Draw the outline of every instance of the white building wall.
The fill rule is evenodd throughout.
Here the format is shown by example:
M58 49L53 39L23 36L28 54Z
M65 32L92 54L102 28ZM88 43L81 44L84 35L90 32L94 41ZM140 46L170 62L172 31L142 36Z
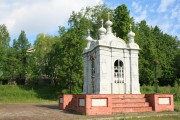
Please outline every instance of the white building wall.
M98 64L100 65L100 70L99 68L100 72L99 70L100 74L100 94L111 94L111 79L112 73L110 67L111 69L111 50L109 48L105 47L100 47L100 60Z
M130 74L131 80L130 78L131 86L131 93L134 94L140 94L140 90L139 77L139 71L138 67L139 69L138 64L138 51L136 50L130 50Z
M94 40L90 37L90 33L89 35L86 39L88 43L86 48L85 49L83 54L84 56L84 80L83 93L93 94L92 76L91 74L92 72L92 60L90 60L90 56L95 56L95 60L94 61L95 65L94 92L96 94L140 94L139 76L138 59L139 46L135 43L134 42L135 32L134 34L131 30L128 34L129 42L127 45L124 40L115 36L114 35L111 30L111 21L107 22L108 28L106 33L106 29L102 27L99 29L100 33L100 40ZM114 64L116 60L121 60L123 63L123 69L124 77L114 77ZM122 70L122 66L119 66L118 70L120 71ZM116 72L116 76L118 73L122 74L122 72ZM117 81L121 80L121 82L114 82Z
M130 94L130 64L129 51L128 50L124 50L124 55L125 63L124 63L126 67L125 68L125 73L126 87L126 92L124 93L129 94Z

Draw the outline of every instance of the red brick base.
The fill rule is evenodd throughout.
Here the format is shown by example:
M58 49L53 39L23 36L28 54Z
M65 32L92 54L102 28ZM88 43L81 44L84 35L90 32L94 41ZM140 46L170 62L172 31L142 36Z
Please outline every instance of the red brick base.
M174 111L174 104L173 95L171 94L146 94L145 96L150 104L151 107L152 105L152 109L156 112L167 111ZM167 99L169 102L169 103L164 104L160 103L160 99L164 99L163 98Z
M90 115L109 115L116 112L121 112L119 113L126 112L142 112L151 111L153 110L157 112L164 111L174 111L174 108L173 95L169 94L121 94L81 94L77 95L67 94L63 94L65 95L60 95L58 96L59 100L59 109L63 110L67 110L74 111L81 114Z

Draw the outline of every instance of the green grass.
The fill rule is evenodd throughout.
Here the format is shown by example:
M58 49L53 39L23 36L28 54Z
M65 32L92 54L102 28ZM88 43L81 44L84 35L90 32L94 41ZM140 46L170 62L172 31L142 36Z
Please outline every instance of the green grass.
M175 109L176 112L180 112L180 101L175 101L174 105Z
M136 117L124 119L119 119L122 120L179 120L180 119L180 115L167 115L163 116L157 116L143 117L138 118Z
M0 85L0 102L1 104L12 103L43 103L57 102L57 97L60 92L59 93L60 89L59 88L52 86L34 86L36 87L29 86L25 86L7 85Z

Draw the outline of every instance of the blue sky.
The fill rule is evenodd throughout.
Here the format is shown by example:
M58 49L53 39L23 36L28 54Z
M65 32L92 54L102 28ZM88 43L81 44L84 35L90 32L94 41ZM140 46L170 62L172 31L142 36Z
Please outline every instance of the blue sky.
M12 40L16 38L17 39L21 31L24 30L30 42L33 43L36 38L37 34L41 33L53 35L57 34L58 26L67 26L67 22L70 15L73 11L78 11L82 8L88 6L92 6L96 5L100 3L105 3L108 7L113 9L122 4L126 5L130 11L130 15L134 18L136 22L140 22L142 20L146 20L148 25L153 26L157 25L162 31L174 36L178 36L180 40L180 0L0 0L0 24L5 24L7 27L10 34Z
M162 31L171 35L176 36L180 39L180 0L105 0L105 2L108 6L109 7L114 9L115 8L119 5L121 4L125 4L128 8L130 11L131 18L133 16L136 22L140 22L142 20L146 20L148 25L153 27L157 25Z

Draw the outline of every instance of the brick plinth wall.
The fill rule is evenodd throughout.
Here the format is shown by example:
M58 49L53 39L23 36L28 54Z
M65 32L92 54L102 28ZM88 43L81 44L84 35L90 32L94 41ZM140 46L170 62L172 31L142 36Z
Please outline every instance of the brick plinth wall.
M153 110L157 112L164 111L174 111L173 95L169 94L121 94L80 94L76 95L68 94L63 94L65 95L60 95L58 96L59 100L59 109L62 110L74 111L81 114L90 115L111 115L112 113L137 112L144 112L151 111Z
M174 111L174 105L173 94L146 94L145 96L150 104L151 107L152 105L152 109L156 112L169 111ZM161 100L165 99L165 103L162 102L164 101L160 101L161 98Z

